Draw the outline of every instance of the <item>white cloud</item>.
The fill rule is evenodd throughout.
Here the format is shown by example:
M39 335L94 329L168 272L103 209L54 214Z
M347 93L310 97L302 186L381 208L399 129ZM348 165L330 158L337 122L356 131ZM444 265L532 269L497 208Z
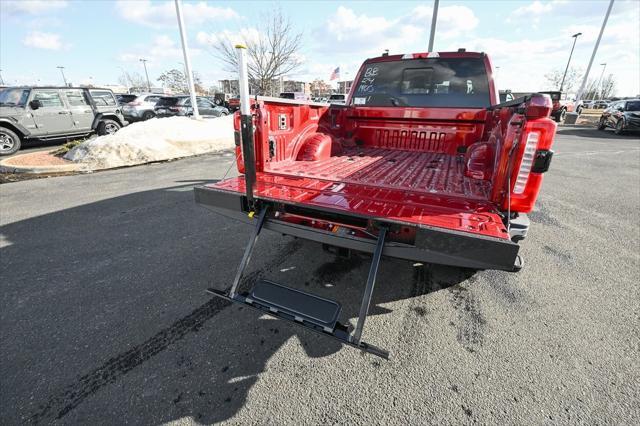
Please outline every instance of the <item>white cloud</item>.
M391 53L400 53L418 51L424 51L430 23L432 8L425 6L417 6L408 14L392 19L382 16L371 16L364 14L358 15L353 10L341 5L332 16L328 18L325 25L317 32L318 48L321 52L351 53L357 51L364 55L379 54L385 49L389 49ZM476 28L479 22L472 10L465 6L452 5L439 8L438 20L438 39L446 39L470 33Z
M438 14L437 31L438 38L449 38L456 37L464 33L467 33L475 29L478 25L479 21L472 10L465 6L452 5L439 8ZM432 14L432 7L418 6L411 12L411 20L416 24L424 26L426 22L430 26Z
M166 67L173 68L178 68L182 66L177 63L183 61L183 53L181 47L171 38L165 35L161 35L155 37L151 45L137 45L131 50L121 53L118 57L119 61L123 62L138 63L140 58L144 58L148 60L147 67L152 68ZM199 56L202 52L201 49L190 47L189 50L191 58Z
M544 14L550 12L554 6L552 2L543 2L536 0L531 3L525 6L520 6L513 12L513 16L518 16L539 15Z
M26 46L40 49L55 50L59 50L63 48L67 47L62 41L60 34L42 32L38 31L31 31L23 40L23 44Z
M119 0L116 4L120 16L127 20L137 23L157 28L167 26L173 26L177 25L175 5L173 1L152 2L151 0ZM183 14L186 24L198 25L208 21L222 20L226 20L234 18L239 18L239 16L233 9L211 6L206 1L202 1L195 3L183 3Z
M65 8L69 3L65 0L2 0L2 12L10 14L39 14L51 12L53 10Z
M236 32L227 30L216 33L209 33L202 31L198 32L196 36L196 41L203 46L212 46L216 44L220 41L229 41L233 44L252 42L257 42L260 38L260 34L258 30L254 28L244 28Z

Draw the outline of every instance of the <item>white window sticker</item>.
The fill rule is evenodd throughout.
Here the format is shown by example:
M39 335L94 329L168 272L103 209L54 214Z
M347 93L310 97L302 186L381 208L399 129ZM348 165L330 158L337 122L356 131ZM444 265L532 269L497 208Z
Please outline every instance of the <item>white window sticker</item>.
M355 97L354 100L354 105L365 105L366 103L366 97Z

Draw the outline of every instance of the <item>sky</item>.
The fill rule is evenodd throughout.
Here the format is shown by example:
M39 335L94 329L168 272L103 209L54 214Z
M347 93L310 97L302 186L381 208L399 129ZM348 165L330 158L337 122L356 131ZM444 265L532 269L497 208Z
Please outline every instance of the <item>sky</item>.
M153 82L162 72L173 68L182 69L183 59L173 1L131 0L116 1L100 0L0 0L0 73L6 84L63 84L58 66L64 66L67 79L75 84L116 84L123 70L145 74L140 58L146 58L150 78ZM364 59L380 55L387 48L391 54L427 51L433 1L182 1L192 64L207 86L216 84L219 79L235 78L213 54L211 44L223 36L236 41L243 35L253 37L260 32L262 19L278 6L289 18L296 32L301 33L302 47L299 55L303 65L285 78L309 81L317 78L328 80L333 69L340 67L342 80L353 78ZM582 71L586 70L609 0L534 0L468 1L440 0L434 51L449 51L464 47L469 51L484 51L492 58L499 88L525 92L551 88L544 75L556 70L564 71L573 40L570 35L581 31L570 66ZM617 96L634 96L640 93L640 0L616 0L590 74L594 79L599 77L606 62L606 74L612 73L617 82Z

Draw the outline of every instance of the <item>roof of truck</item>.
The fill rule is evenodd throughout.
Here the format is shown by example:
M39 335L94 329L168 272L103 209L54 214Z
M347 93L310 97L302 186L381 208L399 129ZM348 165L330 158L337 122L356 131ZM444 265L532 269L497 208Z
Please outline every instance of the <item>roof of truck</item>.
M393 55L380 55L382 56L367 59L365 62L376 62L393 61L406 59L447 58L479 58L487 55L483 52L468 52L465 50L460 49L459 51L451 52L427 52L409 53Z

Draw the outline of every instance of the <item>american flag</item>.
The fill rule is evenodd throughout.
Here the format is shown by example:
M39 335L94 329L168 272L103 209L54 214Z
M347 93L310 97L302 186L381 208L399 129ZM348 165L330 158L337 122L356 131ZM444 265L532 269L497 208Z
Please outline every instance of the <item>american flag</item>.
M330 81L335 80L340 78L340 68L338 67L331 73L330 80Z

